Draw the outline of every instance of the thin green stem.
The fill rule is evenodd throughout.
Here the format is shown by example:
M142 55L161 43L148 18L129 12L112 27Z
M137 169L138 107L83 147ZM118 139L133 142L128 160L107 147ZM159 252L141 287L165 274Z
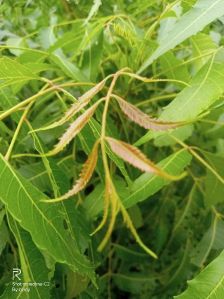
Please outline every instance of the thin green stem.
M17 111L27 105L28 105L34 101L38 98L56 89L56 87L54 86L47 89L41 91L34 95L19 103L6 111L1 114L0 115L0 121L2 120L11 114Z
M218 180L223 184L224 184L224 178L219 175L216 170L213 169L211 165L206 162L201 156L196 153L192 146L189 146L174 136L172 135L170 135L171 137L172 138L183 147L187 149L192 155L193 156L215 175ZM194 148L198 149L195 147L194 147Z
M147 99L143 101L138 102L136 105L136 107L142 106L155 102L162 100L170 100L170 99L175 97L178 94L176 93L171 93L173 94L162 95L153 97L149 99Z
M11 114L17 111L25 106L31 104L29 103L33 102L40 97L52 91L56 91L60 90L64 91L63 87L68 87L84 85L92 85L92 83L76 82L73 82L69 83L62 83L64 84L50 86L49 88L45 89L43 89L36 94L19 103L1 114L0 115L0 121L2 120ZM49 83L48 79L44 81L47 83Z
M22 115L18 124L15 132L12 139L9 147L5 156L5 159L8 161L10 157L14 146L20 131L26 117L33 103L31 102L24 111L24 113Z
M113 77L112 81L105 99L105 104L102 119L101 139L101 144L102 156L104 167L106 173L106 177L108 177L109 179L110 175L109 168L107 158L105 145L106 127L107 111L108 113L109 102L117 79L119 75L119 72L113 76Z

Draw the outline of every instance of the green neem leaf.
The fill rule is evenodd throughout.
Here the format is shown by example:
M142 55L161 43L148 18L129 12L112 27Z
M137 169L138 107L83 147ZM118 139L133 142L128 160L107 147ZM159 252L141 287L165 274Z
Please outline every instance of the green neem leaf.
M172 51L169 51L160 58L161 67L162 69L162 73L167 77L171 79L180 80L184 82L189 82L190 78L190 77L187 66L185 64L181 64L184 62L182 61L176 57ZM182 89L183 88L183 84L176 83L178 84L176 85Z
M1 234L0 243L0 255L1 255L6 245L9 240L9 235L7 226L4 220L3 220L5 212L3 209L1 212L0 210L0 236Z
M96 14L97 14L98 11L100 6L101 6L102 3L101 0L94 0L93 6L92 6L88 16L86 20L85 21L86 23L89 22L92 17Z
M207 34L203 33L199 33L196 35L191 37L190 42L191 40L192 48L192 53L193 57L198 58L194 61L193 62L193 71L195 72L199 70L209 59L212 53L212 52L216 51L217 47L217 46L210 36Z
M0 88L17 83L20 83L31 80L37 80L40 78L35 74L31 72L33 71L26 67L15 60L11 59L7 57L4 57L0 58Z
M224 91L224 87L222 83L224 78L224 54L223 50L219 50L217 54L210 59L200 70L190 82L190 86L183 89L173 101L167 106L166 106L159 119L169 121L192 121L197 118L200 114L204 112L216 101L217 101ZM137 145L140 145L148 141L153 138L157 138L157 144L161 144L161 142L166 144L170 144L172 140L171 138L168 138L170 133L161 133L149 132L137 141ZM185 131L187 127L175 129L174 133L177 136L182 138L182 140L190 136L191 131Z
M90 48L86 50L85 54L84 54L82 70L86 73L88 78L92 81L94 82L96 79L98 72L99 67L103 52L103 41L104 35L102 30L97 37L92 41L92 44Z
M152 275L151 277L146 273L115 273L117 274L113 274L112 278L114 282L121 290L132 293L133 294L138 294L142 292L148 293L149 289L153 287L153 284L155 284L155 279Z
M132 185L130 194L123 199L124 206L128 208L132 206L139 202L144 201L158 191L163 187L171 183L170 181L165 180L165 179L155 175L146 173L136 179ZM173 175L179 175L183 170L191 161L191 156L188 152L184 150L180 150L163 160L157 164L159 168L172 174Z
M0 196L1 200L6 206L6 208L13 218L20 222L20 225L31 234L34 242L37 247L48 252L57 262L66 264L74 271L87 276L94 281L93 268L88 260L79 251L71 236L69 231L65 229L64 224L63 210L60 205L49 205L46 203L41 203L40 200L47 197L25 179L15 172L13 168L0 155Z
M188 282L188 287L186 291L182 294L173 298L180 299L222 299L224 296L224 251L213 261L197 276L192 280Z
M222 237L224 232L224 222L216 216L215 216L212 222L210 227L198 244L191 252L191 263L199 267L199 268L203 267L212 249L219 250L223 249L224 247L224 242Z
M207 170L207 174L204 181L205 187L205 195L204 200L206 205L210 207L211 206L223 201L224 200L223 196L224 192L224 185L208 168ZM213 155L215 154L203 152L203 156L204 155L206 159L215 171L222 177L224 177L224 170L223 166L224 160L223 156Z
M49 51L53 53L56 49L61 49L66 52L71 51L72 51L73 57L74 57L76 53L79 53L81 43L84 38L85 34L86 27L84 26L83 25L84 21L80 19L81 20L76 20L73 25L73 28L67 32L66 32L61 36L56 38L54 42L51 46L50 45Z
M140 69L139 73L143 72L153 61L188 38L203 29L207 25L224 14L224 0L216 0L212 1L208 0L198 0L194 7L180 18L176 23L174 27L171 32L165 36L159 43L159 47L155 51L144 63Z
M51 54L50 57L50 61L59 67L60 69L66 76L75 80L82 81L88 81L85 75L83 74L82 73L76 65L70 61L62 51L62 50L59 49L57 52Z

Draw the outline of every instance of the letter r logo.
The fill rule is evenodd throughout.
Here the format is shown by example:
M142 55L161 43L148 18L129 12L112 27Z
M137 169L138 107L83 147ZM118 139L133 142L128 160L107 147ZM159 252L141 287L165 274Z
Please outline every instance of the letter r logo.
M21 269L15 268L13 268L13 281L16 277L19 281L20 280L22 279L18 276L21 275Z

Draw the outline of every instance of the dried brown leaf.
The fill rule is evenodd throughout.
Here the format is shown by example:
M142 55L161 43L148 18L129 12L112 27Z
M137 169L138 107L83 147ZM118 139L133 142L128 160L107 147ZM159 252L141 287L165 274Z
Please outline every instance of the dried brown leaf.
M85 93L82 96L78 97L78 101L73 104L72 105L65 113L63 117L58 121L55 122L48 126L34 130L37 131L42 131L52 129L59 126L63 125L64 123L68 121L75 115L84 108L99 91L101 91L105 84L105 80L102 80L102 81L93 87Z
M120 141L110 137L106 137L106 139L111 147L112 151L125 161L144 172L147 172L154 173L167 179L173 180L177 180L183 177L183 175L178 176L174 176L167 173L160 169L151 161L137 148L132 145L129 144L122 141Z
M50 200L46 201L52 203L62 201L69 198L69 197L73 196L85 188L86 185L89 181L92 176L93 173L97 163L98 157L98 146L99 142L97 141L94 146L91 153L86 161L83 165L82 169L80 173L79 178L75 183L71 190L70 190L62 196L51 200L49 201Z
M177 128L181 125L183 125L183 122L169 122L161 121L157 119L153 118L151 118L146 114L133 105L127 102L120 97L116 95L112 95L116 98L121 109L126 116L133 121L146 129L150 129L155 131L159 131Z
M55 155L56 154L62 150L63 150L66 145L70 143L70 142L83 128L88 122L94 113L96 109L100 102L99 101L96 103L88 109L73 122L66 131L61 137L60 140L53 150L48 153L47 156Z
M78 97L79 101L84 102L89 102L89 100L93 98L99 91L101 91L105 84L106 80L105 79L103 80L89 90L80 97L79 98Z

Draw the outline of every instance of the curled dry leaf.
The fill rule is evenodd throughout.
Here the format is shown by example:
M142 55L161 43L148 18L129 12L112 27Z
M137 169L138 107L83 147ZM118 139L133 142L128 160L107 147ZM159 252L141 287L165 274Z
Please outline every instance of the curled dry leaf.
M125 161L129 163L142 171L147 172L154 173L158 175L167 179L173 180L177 180L181 179L184 175L176 176L170 175L159 168L151 161L137 148L129 144L122 141L120 141L110 137L106 137L106 139L111 147L112 151Z
M74 121L66 131L61 137L60 140L53 150L48 153L47 156L51 156L56 154L62 150L63 150L66 145L79 133L88 122L94 113L96 109L100 102L99 100L97 103L96 103L88 109Z
M105 193L105 208L103 218L99 225L93 233L93 234L100 230L106 223L108 217L108 213L109 207L110 205L110 221L105 235L98 248L99 251L102 251L108 242L113 230L115 224L116 218L116 216L120 209L123 217L123 219L128 228L131 232L136 241L140 246L146 252L154 258L157 258L157 255L150 249L145 245L138 234L128 213L124 207L117 193L112 181L111 182L111 178L107 178L106 180Z
M146 129L151 129L155 131L173 129L183 125L183 122L169 122L161 121L157 119L151 118L146 114L133 105L127 102L120 97L116 95L112 95L117 101L121 109L126 116L133 121Z
M84 189L86 185L89 181L92 176L93 173L97 163L98 157L98 147L99 141L97 141L94 145L93 149L85 163L83 165L82 169L80 173L79 178L75 183L71 190L70 190L62 196L51 200L47 200L48 204L49 202L52 203L59 202L69 198L69 197L73 196L79 192L83 189Z
M48 126L34 130L35 131L42 131L52 129L59 126L63 125L64 123L68 121L76 114L83 109L98 92L101 91L105 84L105 80L102 80L102 81L89 90L85 93L82 96L78 97L78 101L73 104L65 113L63 117L58 121L55 122Z

